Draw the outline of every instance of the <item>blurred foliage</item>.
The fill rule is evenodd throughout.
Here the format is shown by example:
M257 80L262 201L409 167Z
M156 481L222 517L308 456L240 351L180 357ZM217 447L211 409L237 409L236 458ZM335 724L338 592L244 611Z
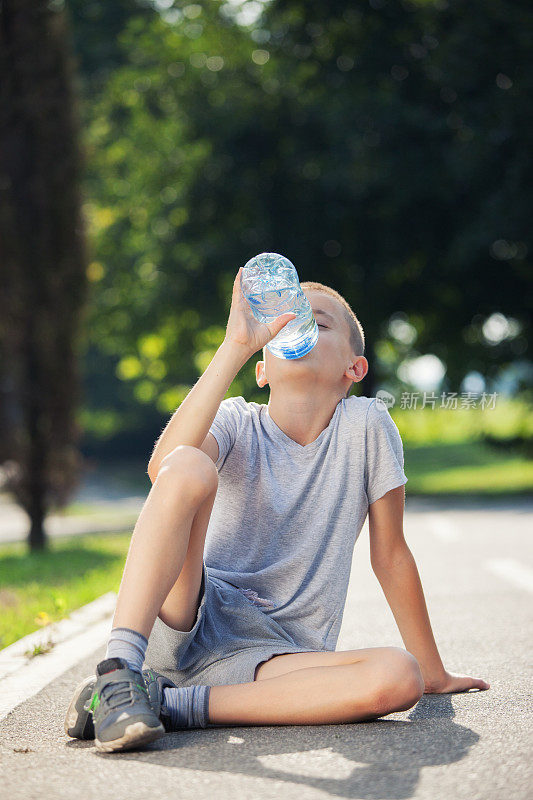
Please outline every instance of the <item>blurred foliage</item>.
M391 409L391 414L398 427L404 445L448 443L464 443L482 441L504 445L523 445L533 455L530 444L533 440L533 408L530 404L519 399L505 399L499 398L493 408L458 408L454 410L442 408Z
M533 73L528 58L532 9L524 2L436 0L432 2L274 0L248 25L238 21L238 5L212 0L158 4L127 2L105 5L71 0L85 85L86 213L93 249L87 274L93 290L85 360L85 449L108 446L148 452L160 430L202 372L223 338L235 271L253 255L264 250L285 253L295 264L302 280L319 280L341 291L358 315L367 335L370 374L355 390L371 396L382 381L395 381L401 361L431 351L447 365L444 389L457 390L463 377L474 369L493 382L503 367L527 356L530 252L531 166L529 155L529 98ZM266 403L269 392L255 385L254 366L260 352L241 371L227 393ZM496 311L517 321L512 332L493 342L483 335L483 322ZM413 336L393 335L390 323L400 318L410 326Z
M110 2L103 0L67 0L66 4L72 21L74 45L77 54L78 72L81 82L81 90L89 97L94 92L102 89L113 70L126 63L127 58L118 40L119 35L131 18L135 17L147 23L157 15L157 11L152 0L114 0ZM55 0L55 5L64 5L63 0Z

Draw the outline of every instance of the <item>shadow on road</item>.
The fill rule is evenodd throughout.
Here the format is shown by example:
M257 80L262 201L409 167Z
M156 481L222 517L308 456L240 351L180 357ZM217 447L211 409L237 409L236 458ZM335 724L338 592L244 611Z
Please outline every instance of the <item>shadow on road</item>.
M452 722L455 713L450 695L423 696L407 718L411 721L383 719L344 725L302 726L254 726L185 730L168 734L142 751L133 751L110 755L95 753L99 758L125 760L203 772L214 772L269 779L312 788L338 797L355 798L410 798L415 791L423 767L449 764L462 760L480 737L470 729ZM74 740L65 744L70 748L85 748L93 744Z

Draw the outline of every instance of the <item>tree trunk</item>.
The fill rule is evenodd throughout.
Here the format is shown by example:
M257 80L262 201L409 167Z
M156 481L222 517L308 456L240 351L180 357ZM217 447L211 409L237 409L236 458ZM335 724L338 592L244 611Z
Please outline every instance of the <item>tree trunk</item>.
M68 19L63 6L42 0L2 0L0 11L0 266L3 272L0 302L0 351L5 358L0 368L0 416L0 464L10 464L10 477L6 486L31 519L27 542L33 551L46 547L44 520L49 506L63 507L79 480L81 458L75 446L80 434L75 415L80 396L77 349L87 291L85 234L79 187L84 163L78 143L79 127Z

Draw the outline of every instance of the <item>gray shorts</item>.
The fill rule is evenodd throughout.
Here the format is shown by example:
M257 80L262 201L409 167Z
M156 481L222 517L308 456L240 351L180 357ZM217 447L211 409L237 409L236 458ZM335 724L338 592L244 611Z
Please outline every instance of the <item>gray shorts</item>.
M200 602L195 622L190 631L179 631L169 626L157 617L150 635L144 664L165 675L180 686L195 685L220 685L253 682L257 666L275 655L299 652L317 652L298 645L286 631L237 587L209 574L204 561L200 593Z

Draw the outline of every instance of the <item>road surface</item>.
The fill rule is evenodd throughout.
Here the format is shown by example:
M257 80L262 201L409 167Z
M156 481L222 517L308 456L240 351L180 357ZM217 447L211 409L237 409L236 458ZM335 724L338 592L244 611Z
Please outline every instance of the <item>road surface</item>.
M185 731L168 734L144 751L111 755L99 754L90 743L71 740L63 733L63 717L73 687L105 655L103 646L50 683L37 695L17 707L0 724L0 761L6 798L110 798L114 800L156 798L237 800L343 798L453 800L519 800L532 797L531 663L533 568L533 501L525 499L519 502L459 504L423 501L406 505L405 536L418 564L436 640L447 670L483 678L492 685L488 691L446 695L425 695L413 709L366 723L319 726L248 726ZM338 649L402 644L394 619L369 564L366 524L354 552L352 573Z

